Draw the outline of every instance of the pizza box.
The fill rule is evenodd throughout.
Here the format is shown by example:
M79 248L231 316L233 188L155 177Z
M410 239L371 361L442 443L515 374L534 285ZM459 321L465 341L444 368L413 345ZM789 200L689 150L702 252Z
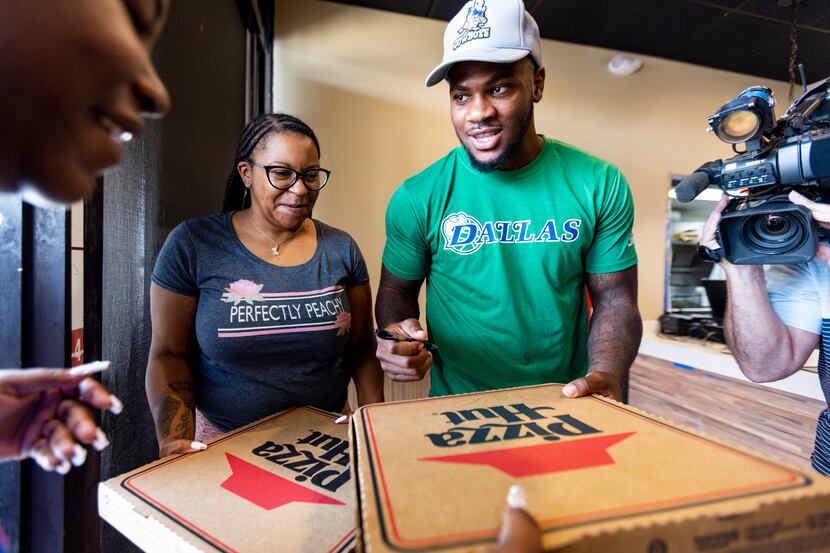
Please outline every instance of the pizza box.
M339 415L304 406L281 412L211 440L207 450L198 453L169 456L98 485L99 515L145 551L302 552L344 552L353 549L355 542L355 489L351 479L347 425L333 423Z
M491 546L497 534L509 486L519 483L528 494L530 512L538 521L547 551L574 553L790 553L830 551L830 479L802 471L725 442L676 425L604 397L564 398L561 385L545 385L367 406L357 410L351 425L352 458L358 494L358 545L364 552L475 552Z

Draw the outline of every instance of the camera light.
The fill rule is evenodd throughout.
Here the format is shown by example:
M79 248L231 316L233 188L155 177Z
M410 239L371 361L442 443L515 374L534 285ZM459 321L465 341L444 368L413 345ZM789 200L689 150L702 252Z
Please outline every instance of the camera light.
M721 141L732 144L754 141L754 149L759 149L761 136L773 127L775 122L774 108L775 102L772 90L766 87L757 86L746 89L734 99L723 105L716 113L709 117L710 127Z
M757 114L751 111L743 110L733 112L727 115L719 124L716 134L722 140L729 143L741 143L753 137L756 133L760 125L760 120Z

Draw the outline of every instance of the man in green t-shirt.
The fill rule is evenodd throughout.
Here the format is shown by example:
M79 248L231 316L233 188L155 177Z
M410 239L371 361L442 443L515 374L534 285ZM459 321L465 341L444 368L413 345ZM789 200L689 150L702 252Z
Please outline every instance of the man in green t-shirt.
M421 380L431 366L431 395L444 395L551 382L569 382L564 391L570 398L595 393L623 399L627 373L639 346L643 328L637 306L637 259L632 239L633 205L627 182L617 168L571 146L536 133L532 107L542 99L545 78L538 28L520 0L479 0L468 2L449 24L444 36L444 61L427 77L426 86L449 81L451 119L461 145L420 173L403 182L390 201L386 215L387 239L375 314L381 327L417 340L428 338L419 321L418 294L426 279L428 336L439 348L432 354L419 342L379 340L378 356L385 371L395 381ZM594 307L589 331L586 287Z

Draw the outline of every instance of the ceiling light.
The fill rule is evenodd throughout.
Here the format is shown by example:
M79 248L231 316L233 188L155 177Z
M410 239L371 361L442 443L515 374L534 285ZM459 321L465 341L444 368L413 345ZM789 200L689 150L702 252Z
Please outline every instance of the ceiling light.
M628 76L634 74L643 67L643 62L640 58L622 54L618 54L613 56L608 63L608 69L612 74L620 76Z

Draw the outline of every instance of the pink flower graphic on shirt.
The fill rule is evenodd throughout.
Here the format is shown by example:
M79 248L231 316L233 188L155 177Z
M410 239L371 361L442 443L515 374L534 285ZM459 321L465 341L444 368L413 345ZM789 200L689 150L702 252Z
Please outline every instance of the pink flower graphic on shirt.
M258 284L252 281L244 279L240 279L232 283L225 289L226 293L221 300L236 305L243 301L248 304L252 304L256 301L265 301L265 298L260 294L263 284Z
M335 325L338 329L337 336L341 336L345 334L350 330L351 322L351 313L344 311L342 311L337 314Z

